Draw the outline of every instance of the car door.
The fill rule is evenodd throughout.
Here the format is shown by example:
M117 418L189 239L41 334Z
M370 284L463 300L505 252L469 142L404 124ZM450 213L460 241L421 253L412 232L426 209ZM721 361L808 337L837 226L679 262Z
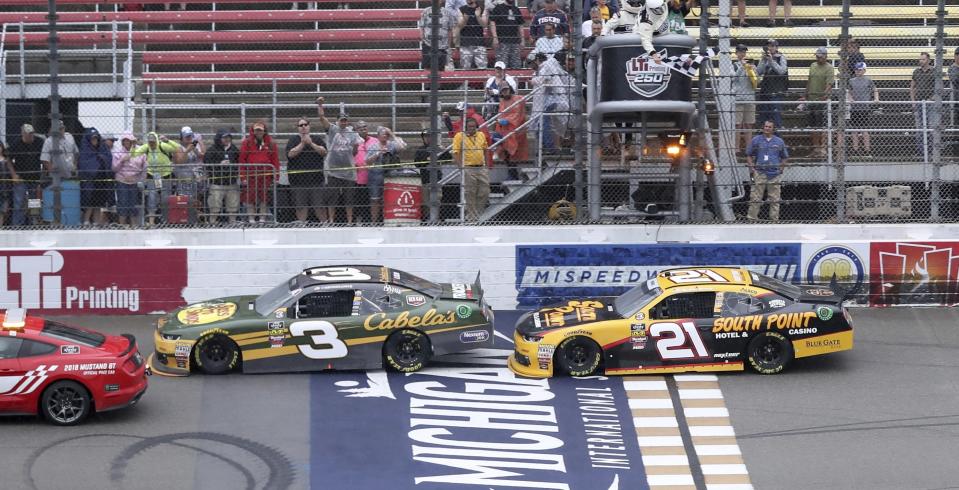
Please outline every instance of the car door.
M710 332L716 312L716 291L696 291L676 293L663 297L659 302L649 308L648 313L647 332L649 347L644 350L645 361L651 365L670 366L688 364L701 364L711 362L713 349Z
M339 327L350 323L356 291L352 288L315 290L303 293L288 308L287 328L290 336L286 345L296 345L300 355L291 359L299 368L312 370L321 369L350 369L350 351L340 334Z
M760 331L763 315L767 307L766 303L759 297L741 292L717 292L716 305L718 312L718 317L713 321L710 336L706 342L713 354L714 360L736 362L741 361L747 345L751 337Z
M0 332L3 336L0 336L0 410L5 411L10 411L16 404L18 399L23 397L14 394L19 388L23 381L25 371L21 368L18 356L19 350L22 343L22 339L18 337L10 337L4 332Z
M63 366L51 355L58 349L57 345L37 340L23 338L18 353L18 361L19 369L24 373L24 379L20 386L14 391L19 391L23 396L16 397L12 402L11 411L23 413L29 413L34 411L36 406L36 397L48 386L50 376L62 372Z

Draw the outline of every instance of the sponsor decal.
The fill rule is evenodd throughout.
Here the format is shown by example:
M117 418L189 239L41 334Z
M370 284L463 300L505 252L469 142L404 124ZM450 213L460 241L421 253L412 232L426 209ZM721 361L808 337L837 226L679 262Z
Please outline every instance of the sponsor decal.
M630 324L630 331L631 335L630 339L633 350L641 350L645 348L648 340L648 330L645 323Z
M817 313L811 311L788 313L763 315L750 315L735 317L726 317L714 319L712 331L719 338L734 338L743 337L747 335L738 335L720 336L721 333L732 333L758 331L764 328L781 330L785 329L809 327L811 322L817 317Z
M108 392L114 392L119 391L121 385L117 384L106 384L105 387L105 391Z
M271 348L276 348L283 347L285 339L289 331L285 326L284 321L272 321L268 323L268 338Z
M408 306L417 307L422 305L426 303L426 298L422 295L407 295L405 299Z
M721 352L723 353L718 353L714 354L714 358L727 359L740 357L740 353L738 352L733 353L727 352Z
M820 249L813 254L806 263L805 278L807 284L849 284L849 289L854 291L859 289L864 281L866 272L864 262L858 253L849 247L838 245L832 245Z
M742 267L790 283L796 283L800 281L801 248L798 243L771 243L765 244L643 244L603 245L518 245L516 249L516 268L517 300L521 308L536 308L560 301L573 299L617 296L642 283L649 282L651 287L658 287L656 276L660 270L668 268L714 266Z
M287 310L287 308L286 307L282 307L275 310L274 315L275 318L285 318Z
M466 331L461 333L459 337L461 342L466 343L484 342L488 340L490 336L488 331L482 330L477 330L475 331Z
M644 97L653 97L665 91L671 77L671 71L668 65L664 62L657 63L649 57L648 52L631 59L627 60L625 74L627 85L636 93ZM667 49L661 49L659 54L664 60L667 56Z
M186 249L152 250L103 250L6 251L0 254L0 309L23 308L46 314L114 314L147 313L160 310L171 310L184 305L182 291L187 285Z
M571 300L564 306L549 308L540 310L536 315L541 316L543 324L548 328L564 327L567 322L587 322L596 321L597 318L596 309L605 307L602 302L590 300L583 301L577 300Z
M391 284L385 284L383 287L384 292L386 292L389 294L402 294L404 290L400 288Z
M80 347L76 345L65 345L60 347L60 354L65 355L74 355L80 353Z
M400 272L396 271L392 271L392 276L394 281L401 281L401 276Z
M776 309L785 307L786 305L785 301L781 299L772 299L774 300L770 300L768 304L771 309Z
M537 358L539 362L544 363L548 363L553 357L555 350L556 345L544 344L539 344L537 351Z
M833 311L831 307L825 306L819 306L816 311L817 315L822 321L826 321L830 320L833 316Z
M458 305L456 308L456 316L462 319L468 319L472 314L472 308L468 305Z
M801 335L816 334L818 331L818 329L814 327L809 327L811 328L789 329L788 332L789 335Z
M74 364L67 364L63 366L63 372L71 372L78 373L83 376L111 375L115 374L116 363L96 363Z
M954 305L959 303L959 242L873 242L870 246L870 303L876 305L914 304L933 305Z
M836 293L829 289L807 289L803 291L804 293L812 296L825 297L832 296Z
M189 357L190 352L192 348L192 344L183 342L178 342L175 344L174 355L177 358L181 358L185 359Z
M180 310L177 314L177 319L182 323L186 325L202 325L224 320L234 316L238 306L234 303L224 302L214 303L201 303L188 306Z
M407 311L402 312L394 318L389 318L388 313L376 313L367 317L364 322L364 328L369 331L382 330L386 330L409 327L422 327L446 325L456 323L456 314L450 310L443 313L437 313L437 309L433 308L422 315L410 315Z
M360 307L361 309L363 299L362 294L362 290L356 290L354 295L351 313L351 316L359 316L360 312Z
M451 284L452 296L455 299L472 299L472 286L469 284L463 284L455 283Z

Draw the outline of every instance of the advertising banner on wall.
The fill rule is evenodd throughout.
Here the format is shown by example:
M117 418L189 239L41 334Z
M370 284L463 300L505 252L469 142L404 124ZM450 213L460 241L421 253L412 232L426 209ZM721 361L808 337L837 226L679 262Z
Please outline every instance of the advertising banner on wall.
M802 243L802 283L835 286L847 293L851 299L864 298L869 294L867 283L869 271L869 265L870 247L868 242L842 244L820 243Z
M904 304L929 305L953 305L959 302L959 242L872 242L870 248L870 304L878 306L884 306Z
M0 309L15 308L27 308L31 313L52 314L144 314L157 311L167 311L183 305L182 291L187 286L187 249L138 250L134 249L100 249L96 250L0 250Z
M686 266L742 266L787 282L800 282L801 248L799 243L765 243L761 244L651 244L629 245L518 245L516 252L516 274L517 300L521 308L531 308L575 298L618 295L656 275L662 269Z

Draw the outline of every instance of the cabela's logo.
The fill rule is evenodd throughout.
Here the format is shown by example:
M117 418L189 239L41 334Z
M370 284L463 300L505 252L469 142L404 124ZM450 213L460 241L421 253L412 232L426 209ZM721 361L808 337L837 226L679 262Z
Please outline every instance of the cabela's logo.
M658 63L653 62L646 53L627 61L626 70L626 78L628 86L635 92L640 95L646 97L653 97L663 92L668 85L671 76L670 69L664 62ZM664 58L668 55L665 49L659 52L661 58Z

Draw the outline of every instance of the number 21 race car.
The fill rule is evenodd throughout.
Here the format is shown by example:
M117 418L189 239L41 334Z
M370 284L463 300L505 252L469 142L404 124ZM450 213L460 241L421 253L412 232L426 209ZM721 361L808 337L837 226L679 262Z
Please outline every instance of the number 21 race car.
M40 414L54 425L76 425L95 411L101 412L135 405L146 391L148 370L132 335L113 336L29 316L21 309L11 309L4 311L0 335L0 414L9 415Z
M741 371L747 363L760 374L781 373L793 359L852 349L853 343L852 324L841 297L829 288L817 286L793 286L743 268L684 268L664 271L613 300L582 299L524 314L518 320L514 334L515 350L509 360L509 368L518 374L531 377L549 377L557 371L574 376L589 376L601 371L607 374L671 373L690 371Z
M493 342L493 312L485 302L478 274L473 284L438 284L401 271L379 266L355 265L307 269L260 296L241 296L222 298L184 307L159 319L154 337L156 349L150 363L157 374L186 375L196 369L208 374L221 374L240 367L244 372L311 371L329 369L377 369L385 366L403 372L413 372L424 366L431 356L490 346Z

